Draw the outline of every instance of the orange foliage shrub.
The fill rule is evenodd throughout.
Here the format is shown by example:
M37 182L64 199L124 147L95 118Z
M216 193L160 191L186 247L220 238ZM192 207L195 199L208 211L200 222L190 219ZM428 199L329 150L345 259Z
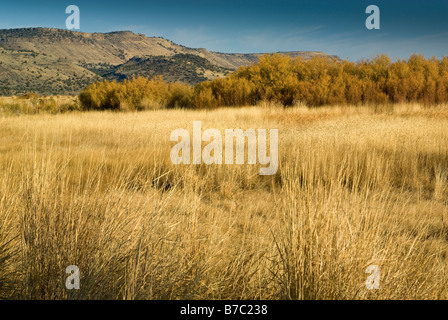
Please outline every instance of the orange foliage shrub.
M200 83L193 88L179 83L167 83L161 78L148 79L140 77L120 83L107 81L94 83L83 90L79 97L84 110L142 110L164 108L213 108L221 106L235 106L254 105L262 101L274 102L289 106L299 102L312 106L335 104L350 104L354 105L368 103L380 104L387 103L417 102L427 104L448 103L448 57L438 60L434 58L427 59L420 55L413 55L407 60L398 60L394 62L385 54L370 60L364 60L356 63L321 57L316 57L309 60L298 58L293 59L287 55L274 54L261 56L259 62L251 66L239 68L236 72L226 77Z
M141 110L165 108L171 108L190 107L192 104L193 94L193 90L190 86L178 83L167 83L160 77L152 79L148 79L143 77L138 77L131 80L125 80L120 83L113 81L105 81L95 83L85 88L81 93L79 97L83 110L119 110L124 111Z
M448 57L438 60L434 58L427 59L420 55L413 55L407 61L401 60L394 62L386 55L378 56L372 60L364 60L356 63L321 57L316 57L309 60L298 58L293 59L286 55L275 54L262 56L257 64L247 67L242 67L228 77L198 84L195 88L193 103L196 108L208 108L224 106L254 105L261 101L270 101L280 103L287 106L300 102L313 106L332 104L347 104L417 102L428 104L432 104L448 102Z

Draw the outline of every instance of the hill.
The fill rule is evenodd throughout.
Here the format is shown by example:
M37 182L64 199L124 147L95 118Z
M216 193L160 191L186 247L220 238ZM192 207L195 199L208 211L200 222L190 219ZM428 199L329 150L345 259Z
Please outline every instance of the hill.
M165 80L169 82L174 81L193 84L213 78L226 75L235 69L220 67L211 63L209 60L194 54L185 54L181 53L170 56L154 56L134 57L125 63L117 66L113 66L97 74L109 80L117 80L128 79L140 75L148 78L152 78L161 74Z
M123 79L138 75L149 76L163 75L166 80L192 84L222 76L238 68L258 61L259 54L245 54L212 52L202 48L198 49L186 47L160 37L149 37L129 31L122 31L106 33L88 33L50 28L24 28L20 29L0 29L0 95L9 95L33 92L44 94L76 94L88 84L101 79ZM296 51L281 53L296 57L300 56L306 59L316 56L328 56L320 52L309 52Z

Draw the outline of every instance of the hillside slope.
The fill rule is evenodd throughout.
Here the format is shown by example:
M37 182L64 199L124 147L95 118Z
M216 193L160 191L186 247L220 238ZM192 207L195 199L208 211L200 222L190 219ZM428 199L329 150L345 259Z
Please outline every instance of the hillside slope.
M35 92L43 94L76 94L88 84L101 79L121 79L139 75L150 76L163 75L167 81L179 81L191 84L224 75L239 67L257 62L259 54L240 54L212 52L205 49L189 48L159 37L150 37L128 31L122 31L106 33L86 33L50 28L26 28L22 29L8 29L0 30L0 95L8 95ZM328 56L320 52L306 52L297 51L282 53L307 59L315 56Z

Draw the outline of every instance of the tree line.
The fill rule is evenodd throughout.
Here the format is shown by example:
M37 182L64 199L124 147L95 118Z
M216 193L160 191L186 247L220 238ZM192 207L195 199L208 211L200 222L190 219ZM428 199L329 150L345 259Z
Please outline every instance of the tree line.
M448 57L444 57L440 60L435 58L426 58L421 55L413 55L407 60L399 59L393 63L387 55L381 55L371 59L354 62L324 57L315 57L308 60L277 54L260 56L259 62L251 66L241 67L226 77L199 83L193 87L178 83L167 83L161 77L150 79L139 77L119 83L106 81L94 83L83 90L80 96L81 105L86 109L97 109L139 110L158 108L214 108L224 106L239 106L256 105L262 101L280 103L286 107L301 103L311 106L318 106L336 104L348 104L352 105L415 102L431 105L448 102Z

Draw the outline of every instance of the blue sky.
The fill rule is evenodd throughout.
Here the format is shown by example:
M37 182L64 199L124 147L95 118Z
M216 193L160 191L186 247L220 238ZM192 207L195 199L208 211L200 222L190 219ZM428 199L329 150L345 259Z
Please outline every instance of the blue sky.
M72 4L77 5L81 12L81 32L105 32L121 30L129 30L149 36L161 36L180 44L197 48L202 47L212 51L250 53L300 50L321 51L355 61L364 58L371 58L380 53L387 53L393 58L407 58L413 53L421 53L428 57L448 55L448 0L442 0L367 0L298 0L292 1L278 0L274 1L268 0L207 0L121 1L110 0L106 1L80 0L60 1L22 1L18 0L2 4L0 11L0 28L39 27L65 28L65 8ZM368 16L365 12L366 7L371 4L379 6L381 13L381 30L366 30L365 21Z

